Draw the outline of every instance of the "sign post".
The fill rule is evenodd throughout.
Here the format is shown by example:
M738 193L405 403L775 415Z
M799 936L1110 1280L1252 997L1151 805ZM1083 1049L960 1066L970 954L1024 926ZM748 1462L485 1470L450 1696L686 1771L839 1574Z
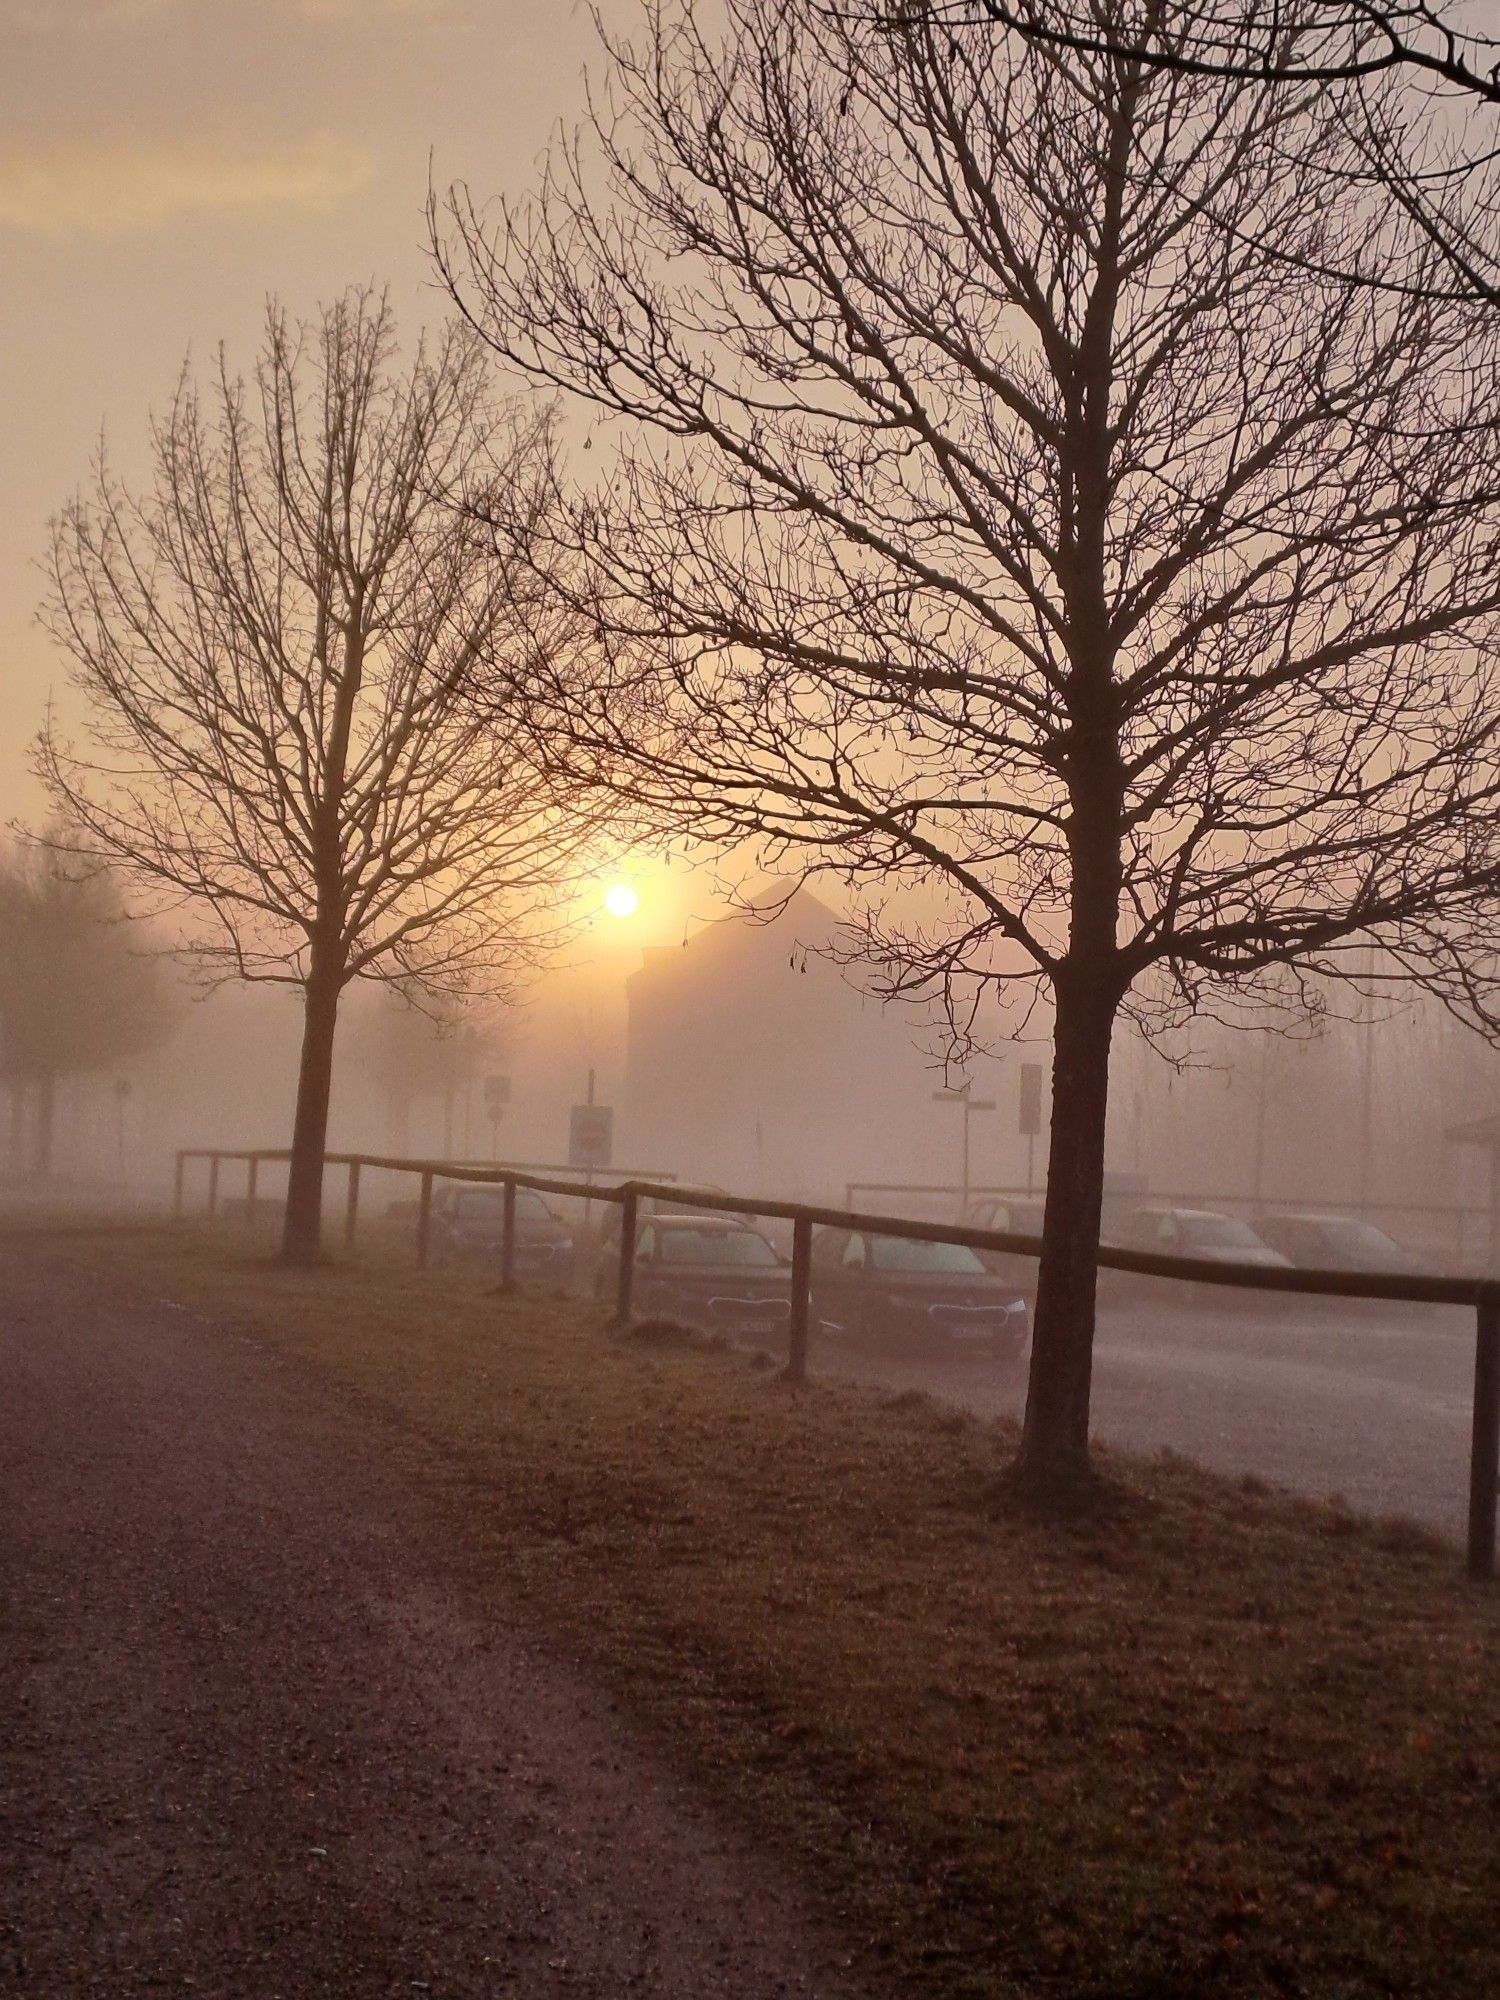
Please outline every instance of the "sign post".
M484 1101L491 1127L491 1158L497 1162L499 1157L498 1134L500 1122L511 1098L511 1078L507 1075L491 1074L484 1079L483 1090Z
M967 1213L971 1180L971 1157L970 1118L976 1113L992 1112L998 1107L993 1100L974 1100L971 1095L972 1085L967 1082L957 1090L944 1090L933 1094L933 1102L938 1103L961 1104L963 1111L962 1136L962 1192L963 1214Z
M1041 1128L1043 1069L1040 1063L1025 1063L1020 1066L1019 1079L1019 1133L1027 1139L1027 1194L1031 1194L1034 1188L1035 1142Z

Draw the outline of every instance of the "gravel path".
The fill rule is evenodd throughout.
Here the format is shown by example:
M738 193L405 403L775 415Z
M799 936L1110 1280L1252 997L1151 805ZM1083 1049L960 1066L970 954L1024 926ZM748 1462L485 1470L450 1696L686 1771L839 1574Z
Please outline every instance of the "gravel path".
M106 1296L85 1282L29 1273L16 1244L0 1250L0 1992L40 1999L192 1992L280 2000L306 1995L712 1996L841 1995L870 1991L845 1970L847 1952L785 1879L655 1753L631 1740L611 1704L483 1597L462 1553L465 1494L366 1409L242 1337L159 1303Z

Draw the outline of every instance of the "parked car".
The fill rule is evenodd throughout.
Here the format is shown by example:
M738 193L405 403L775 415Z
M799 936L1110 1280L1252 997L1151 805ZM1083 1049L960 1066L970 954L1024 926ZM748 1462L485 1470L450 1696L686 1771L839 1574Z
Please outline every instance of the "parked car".
M449 1184L440 1188L434 1196L433 1213L438 1243L449 1256L479 1258L499 1264L503 1237L503 1187L493 1184ZM574 1250L573 1233L534 1189L516 1188L514 1269L517 1279L565 1281L571 1273Z
M974 1201L964 1215L965 1226L1040 1238L1043 1226L1043 1203L1039 1200L990 1196ZM1028 1297L1034 1295L1037 1278L1037 1259L1004 1251L979 1249L975 1253L990 1274L1001 1278Z
M1027 1350L1031 1320L1026 1301L1012 1281L987 1271L978 1254L967 1246L827 1228L814 1234L812 1245L812 1312L818 1323L865 1342L917 1347L925 1351L952 1352L966 1348L986 1350L1007 1363L1018 1361Z
M1171 1207L1142 1207L1129 1212L1109 1232L1108 1241L1119 1247L1274 1269L1291 1269L1291 1259L1273 1247L1248 1222L1213 1211Z
M1299 1268L1390 1275L1417 1271L1421 1267L1411 1252L1384 1231L1362 1219L1345 1215L1296 1212L1264 1217L1256 1226L1262 1238Z
M762 1233L734 1216L664 1212L643 1217L637 1224L633 1302L638 1315L673 1318L731 1335L762 1338L786 1333L790 1315L790 1274L788 1262ZM601 1267L595 1284L602 1302L614 1296L615 1266L607 1261Z

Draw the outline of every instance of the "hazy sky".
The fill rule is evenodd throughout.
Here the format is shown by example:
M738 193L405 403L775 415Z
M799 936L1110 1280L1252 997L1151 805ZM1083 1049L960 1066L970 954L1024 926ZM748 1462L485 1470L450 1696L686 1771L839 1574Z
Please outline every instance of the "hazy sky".
M102 423L120 469L138 471L149 411L165 404L186 351L207 359L221 337L248 367L267 292L302 311L360 279L389 279L408 328L439 311L424 254L423 210L430 152L440 181L464 176L486 194L524 187L555 122L579 114L584 63L596 52L591 19L577 0L0 0L0 380L0 822L39 811L26 751L61 665L33 621L46 519L83 475Z

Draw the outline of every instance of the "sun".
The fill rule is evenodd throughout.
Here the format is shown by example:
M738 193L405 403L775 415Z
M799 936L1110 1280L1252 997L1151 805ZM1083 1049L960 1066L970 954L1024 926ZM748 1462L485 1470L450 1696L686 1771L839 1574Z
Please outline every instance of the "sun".
M609 886L604 893L604 905L609 914L619 919L629 918L637 912L639 900L636 890L627 883L616 883Z

